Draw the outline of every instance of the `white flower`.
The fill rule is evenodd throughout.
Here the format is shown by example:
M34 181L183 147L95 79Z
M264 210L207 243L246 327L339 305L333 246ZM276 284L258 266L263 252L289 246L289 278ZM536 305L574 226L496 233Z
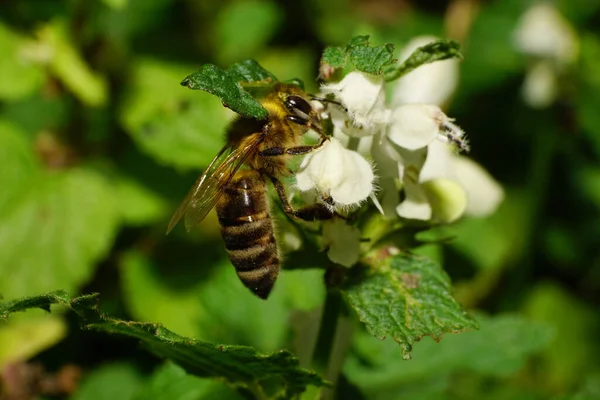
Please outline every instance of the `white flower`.
M494 213L504 199L505 195L502 187L482 166L467 157L457 156L451 156L454 171L456 179L465 191L467 196L467 206L465 212L466 215L477 217L486 217Z
M303 191L315 189L321 194L332 198L336 206L350 206L358 204L366 199L372 192L375 177L370 163L358 153L344 148L337 139L331 138L319 149L307 155L302 162L296 175L297 187Z
M541 109L550 106L559 95L558 81L568 65L572 64L576 60L579 50L579 44L575 31L568 21L562 17L558 11L550 4L538 4L529 8L522 16L513 34L515 45L520 51L536 58L534 62L528 69L522 91L524 101L533 108Z
M441 105L445 103L455 91L457 86L459 73L459 61L455 59L448 59L420 66L414 70L403 76L395 83L392 101L392 106L415 103ZM418 48L438 40L434 37L430 36L421 36L413 39L404 47L399 57L399 63L404 61Z
M452 120L445 115L438 106L433 105L413 104L400 105L392 111L391 122L387 134L390 140L399 146L406 149L413 150L424 147L432 143L435 139L439 139L444 142L451 142L457 145L462 150L469 151L468 145L463 132L457 125L453 124Z
M389 113L385 108L385 102L384 79L382 75L372 75L360 72L351 72L344 77L340 82L331 84L324 85L320 88L323 94L334 94L337 99L341 102L346 109L353 125L370 131L376 128L377 124L386 123Z
M546 60L539 60L527 71L524 83L522 89L523 100L532 108L541 109L548 107L555 101L558 95L558 78L555 70L552 64Z
M575 32L567 20L563 18L557 10L550 4L541 3L532 6L523 14L514 33L514 38L517 48L524 53L543 58L549 58L561 63L568 63L576 59L578 51L578 44Z
M327 251L328 256L331 261L349 268L358 262L360 251L360 231L356 226L348 225L343 219L333 219L332 221L323 221L323 244Z
M444 223L453 222L463 214L479 217L487 216L493 213L504 198L504 193L501 187L481 166L465 157L457 155L441 142L434 141L427 148L413 151L401 150L404 166L401 176L405 195L405 200L396 208L396 212L403 218L423 220L431 220Z

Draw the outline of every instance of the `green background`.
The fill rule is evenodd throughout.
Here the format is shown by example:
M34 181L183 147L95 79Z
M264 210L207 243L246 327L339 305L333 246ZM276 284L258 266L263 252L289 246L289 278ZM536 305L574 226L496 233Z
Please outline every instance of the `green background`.
M558 0L553 3L576 29L581 49L577 62L562 76L559 100L546 110L534 110L524 105L519 91L530 60L515 50L511 36L520 15L533 2L520 0L475 1L341 0L321 1L5 0L0 5L0 292L6 300L58 289L76 293L101 292L101 310L121 318L161 323L176 333L219 343L249 345L264 353L288 348L304 362L311 353L305 339L315 324L314 312L325 299L320 270L284 271L268 303L253 297L239 283L225 255L214 214L189 236L180 229L165 237L167 220L194 180L223 144L223 132L232 114L211 95L182 88L178 83L202 64L212 63L222 67L252 57L280 79L302 78L309 92L317 92L318 57L326 46L343 45L355 34L371 35L372 44L394 43L397 50L415 35L429 34L460 41L464 50L459 87L446 110L470 136L471 156L501 182L508 196L495 215L485 219L464 219L437 234L457 237L449 243L423 246L419 251L440 261L453 280L455 298L479 319L481 330L445 337L437 344L427 337L413 347L412 360L405 361L396 342L373 339L357 322L346 357L340 357L342 371L337 392L338 398L399 399L600 399L600 40L600 0ZM73 314L30 312L0 323L0 366L39 364L52 375L74 364L83 376L70 398L88 400L159 398L187 399L240 398L240 394L219 383L186 375L176 366L149 355L133 341L81 330ZM448 11L460 6L474 10L472 22ZM466 22L470 30L455 38L456 26Z

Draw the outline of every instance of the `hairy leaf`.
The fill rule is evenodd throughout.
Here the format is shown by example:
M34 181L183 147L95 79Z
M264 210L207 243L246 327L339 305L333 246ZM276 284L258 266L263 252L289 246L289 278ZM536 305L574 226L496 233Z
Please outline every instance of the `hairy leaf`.
M392 44L385 44L381 46L373 47L369 45L369 36L356 36L351 39L345 47L329 47L324 50L321 60L321 64L327 64L334 68L343 68L349 60L355 69L362 72L379 75L383 73L385 67L396 62L393 55L394 47Z
M268 82L277 81L277 78L271 73L263 68L259 63L252 59L248 59L238 63L233 64L232 66L228 68L227 72L231 77L236 79L239 82L255 82L266 81Z
M141 341L151 352L160 357L169 358L190 373L202 377L220 378L232 384L243 385L256 389L265 380L277 379L288 397L304 391L308 385L323 386L326 382L313 372L300 368L298 360L289 352L284 350L271 354L261 354L251 347L230 345L219 345L177 335L159 324L125 321L112 318L100 313L97 306L98 294L86 295L66 300L64 291L43 294L40 298L32 297L7 303L0 303L0 316L6 316L13 312L22 311L32 307L47 307L51 304L62 304L73 310L81 317L84 328L135 338Z
M397 79L406 74L423 65L437 61L454 58L462 59L462 55L460 51L460 46L457 42L445 40L440 40L428 44L419 48L412 53L405 61L398 65L388 66L385 70L385 81L391 81Z
M445 333L456 333L471 329L477 328L477 322L465 312L450 294L451 288L449 278L440 266L426 258L401 254L381 260L375 255L372 259L370 267L357 266L351 270L350 277L343 287L350 304L371 334L380 339L390 336L401 345L403 356L409 358L413 344L425 336L430 336L437 340Z

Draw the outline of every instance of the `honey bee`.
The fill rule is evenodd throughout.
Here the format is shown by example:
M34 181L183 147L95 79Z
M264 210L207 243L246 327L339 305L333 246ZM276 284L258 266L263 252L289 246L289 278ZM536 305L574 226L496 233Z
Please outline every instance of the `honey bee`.
M292 84L276 83L271 91L259 100L261 104L268 112L268 118L262 121L241 116L234 120L227 131L227 143L198 179L174 214L169 224L168 234L183 216L186 229L190 230L207 216L209 211L216 206L221 232L229 258L243 284L259 297L265 299L269 296L280 270L281 259L274 232L273 221L270 214L267 196L267 181L271 180L282 203L284 211L294 218L309 221L331 219L334 215L326 205L319 203L296 210L289 203L284 186L279 178L293 174L287 167L288 157L306 154L322 146L327 139L322 130L320 113L311 106L310 97L299 87ZM310 128L320 134L320 142L315 145L300 145L302 137Z

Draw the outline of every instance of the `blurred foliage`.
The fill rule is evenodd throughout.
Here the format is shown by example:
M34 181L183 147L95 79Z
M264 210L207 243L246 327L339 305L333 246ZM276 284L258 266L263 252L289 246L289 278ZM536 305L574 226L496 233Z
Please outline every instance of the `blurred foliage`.
M336 389L338 398L399 399L594 399L600 397L600 313L600 33L600 2L596 0L557 0L552 2L575 29L580 44L577 61L560 74L560 97L547 109L532 109L521 98L521 87L532 60L516 50L513 33L521 14L535 1L509 0L370 0L295 1L257 0L196 1L188 0L5 0L0 6L0 292L6 301L59 289L73 293L101 292L102 310L122 320L161 323L172 341L194 340L255 348L262 354L289 348L300 360L311 360L315 331L325 294L323 271L296 268L311 266L300 250L291 256L268 303L252 297L239 283L223 249L216 220L211 214L196 233L164 235L169 216L198 174L221 148L232 113L210 94L181 87L179 83L205 63L223 68L251 57L280 79L301 78L310 92L317 92L318 61L325 46L345 46L354 35L369 35L375 47L387 42L396 44L393 55L415 35L433 35L461 43L460 84L446 110L470 136L473 157L504 185L508 197L495 214L483 219L469 218L419 234L417 253L435 257L453 281L455 298L474 313L481 330L445 336L438 343L415 332L396 332L392 321L383 335L412 337L412 360L403 360L401 348L392 340L376 341L357 323L354 334L340 330L349 350L331 353L342 372ZM6 372L15 366L39 363L51 374L72 363L82 370L81 382L61 395L73 399L252 399L259 391L194 376L175 363L145 356L130 339L79 330L80 318L54 309L51 315L30 311L0 323L0 399L19 382ZM378 305L401 304L408 288L396 289ZM451 293L443 271L438 272L439 286L432 298ZM277 382L261 382L268 393L278 390ZM388 47L381 47L382 65L390 61ZM26 307L48 306L49 299L39 299ZM349 320L359 319L353 311L346 309ZM351 302L362 294L350 293Z

